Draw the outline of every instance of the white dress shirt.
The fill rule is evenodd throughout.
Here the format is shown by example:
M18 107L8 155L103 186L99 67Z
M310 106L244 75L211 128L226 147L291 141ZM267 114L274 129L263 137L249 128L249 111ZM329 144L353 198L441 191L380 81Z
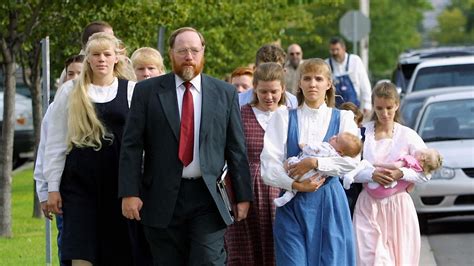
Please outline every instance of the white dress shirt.
M36 189L39 201L40 202L47 201L48 197L48 184L43 173L44 163L44 157L45 147L48 129L48 125L50 118L49 119L51 111L54 101L48 108L43 118L41 125L40 141L38 146L36 159L34 171L34 179L36 182Z
M182 177L187 178L193 178L202 176L200 166L199 147L200 125L201 120L202 100L201 74L193 78L190 82L192 86L190 90L193 97L194 117L194 140L193 161L187 166L183 168L183 172ZM185 91L184 82L179 76L175 75L176 88L177 92L177 99L180 118L182 113L182 103Z
M288 110L277 110L268 125L264 139L264 147L261 156L261 171L264 182L268 185L285 189L291 192L293 180L286 172L283 166L284 162L287 158L287 140L289 116ZM332 108L328 108L325 103L317 109L313 109L304 104L297 109L298 120L299 142L310 145L316 144L323 141L330 123ZM352 158L351 157L334 157L318 158L318 166L317 170L326 175L333 176L338 176L355 168L361 157ZM340 125L339 132L348 132L354 134L358 134L358 128L354 121L354 114L350 111L340 110Z
M265 131L270 120L273 115L276 111L262 111L255 107L252 107L252 109L259 124L262 128ZM286 106L280 106L276 109L278 110L280 109L284 110L288 110Z
M349 74L351 80L354 86L355 91L360 102L360 108L370 110L372 109L371 99L371 95L372 91L371 86L366 69L359 56L354 54L350 55L348 70L346 73L346 66L348 58L348 54L346 52L344 60L341 63L337 62L333 57L331 61L333 67L332 72L335 77L343 75ZM329 65L329 58L325 60Z
M50 111L51 113L48 119L55 123L49 123L46 136L44 158L44 169L43 171L44 177L48 184L48 192L59 191L60 182L66 159L67 146L68 112L69 96L75 84L71 80L66 82L57 94L55 98L54 104ZM116 77L113 82L107 86L99 86L91 84L87 92L92 102L97 103L104 103L112 101L116 97L118 89L118 80ZM127 96L129 107L130 105L133 92L136 82L132 81L128 81Z

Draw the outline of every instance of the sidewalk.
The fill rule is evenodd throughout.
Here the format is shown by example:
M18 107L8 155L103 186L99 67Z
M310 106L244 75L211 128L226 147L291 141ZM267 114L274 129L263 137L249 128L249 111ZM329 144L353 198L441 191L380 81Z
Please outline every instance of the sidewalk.
M421 250L419 266L437 266L434 256L433 252L430 245L428 237L426 235L422 235L421 238Z

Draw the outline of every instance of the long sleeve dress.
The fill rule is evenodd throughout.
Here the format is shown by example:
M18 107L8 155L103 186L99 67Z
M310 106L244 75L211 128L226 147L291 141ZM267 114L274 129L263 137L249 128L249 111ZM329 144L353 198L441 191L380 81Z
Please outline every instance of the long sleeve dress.
M420 235L416 211L410 195L404 190L387 198L379 199L373 197L364 189L359 196L355 207L353 223L354 223L357 252L357 265L418 265L420 254ZM365 125L366 129L363 154L365 159L372 163L392 163L396 161L402 156L408 154L414 155L415 150L427 147L416 132L395 122L392 139L375 140L374 122L370 122ZM403 180L415 183L426 182L430 177L406 167L400 169L403 173ZM372 182L372 170L362 171L355 177L356 182Z
M355 167L358 161L348 157L329 157L318 159L318 171L329 176L324 185L314 192L308 193L298 193L293 200L282 207L277 208L274 227L275 252L277 265L355 265L355 254L352 224L348 205L345 194L337 176ZM289 177L284 169L284 162L288 157L296 155L294 149L298 143L313 144L323 141L328 141L330 137L341 132L359 133L351 112L329 108L324 104L317 109L313 109L304 104L299 109L278 111L274 115L267 128L264 140L264 146L261 156L261 168L263 180L266 184L288 190L292 189L293 178Z
M44 158L45 165L44 172L48 185L48 192L59 191L62 198L63 224L61 254L63 261L78 259L90 261L95 265L133 265L127 221L121 214L121 202L118 196L118 162L123 128L125 123L135 82L115 79L111 85L105 87L90 85L88 92L96 110L97 115L107 130L107 139L102 140L102 148L98 150L74 147L67 154L67 145L66 140L69 96L74 87L72 82L66 82L57 98L51 111L50 123L47 134Z
M260 155L263 148L263 144L265 129L270 119L274 112L264 112L252 107L249 104L242 106L241 111L242 119L246 141L247 150L252 177L254 197L250 210L246 219L229 226L225 236L225 242L228 255L227 265L275 265L273 234L273 224L275 216L275 207L272 200L278 197L280 189L273 187L264 184L260 173ZM284 105L280 109L287 110Z

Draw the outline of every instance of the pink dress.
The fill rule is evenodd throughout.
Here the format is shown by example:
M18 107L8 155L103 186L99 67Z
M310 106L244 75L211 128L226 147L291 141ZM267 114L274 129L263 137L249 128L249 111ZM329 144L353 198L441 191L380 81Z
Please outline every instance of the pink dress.
M380 184L377 188L371 189L365 182L364 187L368 194L375 198L379 199L386 198L395 194L402 192L407 191L410 186L413 185L412 183L404 180L399 180L396 185L392 188L386 188ZM405 163L405 167L410 168L417 172L421 172L424 170L414 156L410 155L405 155L400 157L398 161L402 161Z
M359 195L355 208L353 219L355 234L357 254L357 265L419 265L421 242L417 214L412 200L409 194L403 191L382 199L373 198L365 188ZM375 140L373 121L366 125L366 139L364 145L364 158L373 164L377 162L392 163L405 154L414 154L414 150L426 147L421 138L412 130L396 122L392 139ZM421 173L417 173L411 169L403 169L404 179L415 180L425 180L418 176L425 176ZM366 173L365 180L371 180L371 174Z
M263 148L264 134L265 132L258 122L250 105L243 105L241 111L242 119L247 146L247 150L250 166L250 170L252 175L254 198L249 211L247 218L228 227L225 237L225 243L228 257L227 266L235 265L237 266L252 265L275 265L273 234L273 224L275 216L275 206L272 201L279 196L280 189L273 187L264 184L260 172L260 155Z

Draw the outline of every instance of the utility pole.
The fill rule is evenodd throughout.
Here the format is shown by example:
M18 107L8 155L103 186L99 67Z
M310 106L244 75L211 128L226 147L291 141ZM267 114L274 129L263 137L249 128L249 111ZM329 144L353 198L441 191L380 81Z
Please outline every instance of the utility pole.
M369 34L360 41L360 56L363 63L368 73L369 73ZM360 6L360 11L369 18L370 18L369 14L370 6L370 0L359 0Z

